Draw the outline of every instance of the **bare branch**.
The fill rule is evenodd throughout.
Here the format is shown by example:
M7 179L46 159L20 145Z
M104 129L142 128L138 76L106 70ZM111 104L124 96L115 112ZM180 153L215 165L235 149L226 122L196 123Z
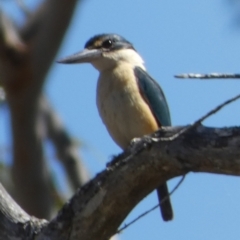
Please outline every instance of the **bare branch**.
M240 74L235 74L229 73L231 74L225 73L211 73L207 74L191 73L188 73L184 74L179 74L174 76L177 78L181 78L185 79L189 78L194 79L238 79L240 78Z
M6 92L7 100L10 109L13 145L13 180L16 187L16 198L20 204L27 212L37 216L46 218L50 216L54 201L49 183L51 180L44 158L42 144L42 136L39 119L39 101L45 76L58 49L64 34L68 26L75 6L78 1L58 0L45 0L35 13L31 15L25 25L19 30L12 22L2 15L2 23L0 31L0 60L1 82ZM27 51L16 56L20 41L24 42Z
M65 169L71 184L72 188L74 191L85 183L90 179L88 172L83 163L80 157L79 158L78 148L76 144L69 135L62 123L57 115L50 106L46 98L42 97L41 102L41 111L44 117L45 123L47 130L47 134L48 138L52 141L56 149L58 159L60 160L63 165Z
M13 131L13 157L12 176L15 187L15 193L14 197L18 202L29 214L44 218L49 218L54 205L54 200L50 183L51 179L45 160L43 152L42 139L41 124L39 116L39 101L36 94L33 96L34 93L30 87L28 91L19 89L18 93L7 92L7 98L11 113L11 124ZM30 76L25 75L27 79ZM23 79L17 79L21 81Z
M196 121L192 124L188 126L184 129L183 129L178 133L166 139L161 138L162 142L163 140L168 141L172 141L177 138L181 135L191 130L196 127L200 124L206 119L212 115L216 113L226 106L235 101L239 99L240 98L240 94L238 94L238 95L234 97L227 100L213 109L203 116ZM159 141L157 138L156 141Z
M131 153L131 149L118 157L108 164L107 169L98 175L91 181L79 190L53 221L40 233L37 239L43 239L47 236L57 239L64 239L63 236L67 236L72 239L107 239L116 232L118 227L126 216L137 203L158 186L165 181L177 176L183 175L191 171L196 172L201 172L218 173L240 176L240 128L207 128L202 126L198 126L173 141L167 142L152 142L150 146L144 148L145 145L141 142L143 150L134 157L128 158ZM178 132L182 127L167 127L158 131L158 135L166 138Z
M2 44L5 48L10 49L18 53L22 53L26 51L26 47L24 43L22 41L18 33L16 28L11 20L0 10L0 34L1 42Z
M1 184L0 185L0 239L6 239L4 240L13 239L19 239L19 237L22 239L27 239L25 240L33 239L33 237L38 230L47 223L47 221L38 219L33 217L31 217L19 207L5 190Z
M64 34L68 27L76 5L76 3L80 3L82 1L72 0L71 1L65 0L45 0L32 16L20 31L21 35L26 42L31 42L32 47L31 52L33 67L34 79L41 84L58 50L63 38Z
M191 171L194 172L204 172L240 176L240 127L228 128L208 128L201 125L196 128L181 135L173 141L163 141L147 143L141 142L137 143L142 150L136 155L129 158L132 153L131 147L125 152L111 161L107 166L106 170L100 173L92 180L76 192L70 201L66 204L54 219L42 228L38 228L37 234L34 239L41 240L45 239L58 240L70 239L75 240L79 239L92 240L96 239L100 240L104 240L108 239L115 234L118 228L124 219L137 203L162 183L174 177L184 175ZM166 127L153 134L164 138L168 138L186 127ZM15 218L20 218L10 212L9 214ZM0 203L0 213L2 210L2 206ZM30 228L30 229L35 227L34 223ZM4 214L8 219L8 214Z

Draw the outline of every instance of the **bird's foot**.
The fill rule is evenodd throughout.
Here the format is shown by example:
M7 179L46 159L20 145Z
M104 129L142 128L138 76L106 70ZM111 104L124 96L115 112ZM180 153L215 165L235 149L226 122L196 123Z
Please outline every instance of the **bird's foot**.
M134 146L136 144L141 143L145 144L143 143L148 143L146 144L153 142L157 142L161 139L154 137L152 137L148 135L144 135L143 137L139 138L133 138L130 143L131 146Z
M145 148L149 147L152 143L153 142L157 142L160 140L157 138L155 138L148 135L146 135L140 138L133 138L130 143L130 147L133 152L136 152L144 149Z

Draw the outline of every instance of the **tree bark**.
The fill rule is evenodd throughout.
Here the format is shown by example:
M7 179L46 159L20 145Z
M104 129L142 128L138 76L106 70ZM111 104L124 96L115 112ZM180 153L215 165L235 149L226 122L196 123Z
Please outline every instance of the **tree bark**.
M116 233L118 228L124 219L137 203L162 183L174 177L184 175L190 172L204 172L240 176L240 127L226 128L208 128L201 125L180 135L173 141L169 138L185 127L165 127L149 137L145 137L135 143L123 153L113 159L107 166L105 170L98 174L95 178L79 189L69 202L65 204L56 217L50 223L42 222L35 225L34 221L30 227L34 228L37 232L35 238L39 240L47 239L56 240L76 239L87 240L106 240ZM3 210L2 205L0 210L1 214L5 219L14 218L16 223L19 217ZM4 236L7 236L9 229L4 228L2 221L0 221L0 228L5 230ZM4 234L1 230L0 234Z

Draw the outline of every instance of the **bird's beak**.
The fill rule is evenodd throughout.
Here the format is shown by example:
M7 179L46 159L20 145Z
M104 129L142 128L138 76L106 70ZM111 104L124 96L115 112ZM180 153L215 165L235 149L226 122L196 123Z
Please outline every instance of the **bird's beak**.
M90 63L96 59L98 59L101 55L102 53L100 49L85 49L82 51L77 53L61 59L57 60L58 63L70 64L79 63Z

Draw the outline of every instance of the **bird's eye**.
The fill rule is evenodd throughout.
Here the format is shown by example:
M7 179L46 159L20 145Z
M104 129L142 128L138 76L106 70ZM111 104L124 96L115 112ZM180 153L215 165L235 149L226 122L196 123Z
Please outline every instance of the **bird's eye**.
M102 47L108 49L112 46L112 42L113 44L112 40L109 39L107 40L102 43Z

